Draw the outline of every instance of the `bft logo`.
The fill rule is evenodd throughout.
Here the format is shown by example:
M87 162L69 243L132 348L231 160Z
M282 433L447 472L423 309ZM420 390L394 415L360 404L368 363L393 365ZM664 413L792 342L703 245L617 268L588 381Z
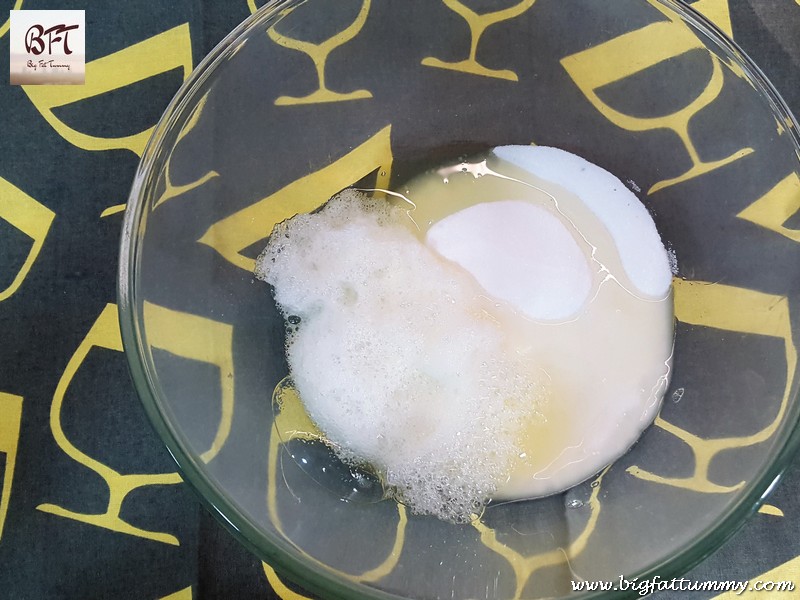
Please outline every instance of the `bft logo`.
M85 80L85 11L69 10L11 10L10 15L10 83L14 85L53 84L83 84Z
M62 23L49 28L45 30L43 26L38 24L31 26L26 33L25 38L25 43L26 51L35 55L41 55L47 48L47 54L52 55L54 45L60 43L65 55L69 55L73 53L68 44L68 36L70 31L81 28L79 24L67 25ZM45 45L45 35L47 44Z

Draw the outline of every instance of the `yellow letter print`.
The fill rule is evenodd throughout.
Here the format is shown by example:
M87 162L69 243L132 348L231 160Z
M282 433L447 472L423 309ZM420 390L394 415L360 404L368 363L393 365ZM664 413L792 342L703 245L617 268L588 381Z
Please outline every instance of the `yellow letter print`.
M54 219L55 213L38 202L4 179L0 177L0 218L4 219L20 231L33 239L33 243L23 264L17 274L7 288L0 290L0 302L9 298L18 290L29 273L39 254Z
M179 591L160 598L160 600L193 600L193 588L190 586Z
M782 235L795 242L800 242L800 230L787 228L783 225L788 219L800 210L800 176L794 171L764 195L739 213L737 217L751 222Z
M719 95L723 86L724 76L720 59L709 53L712 64L712 73L704 90L688 105L666 116L650 118L633 117L616 110L599 98L597 90L606 85L623 80L663 61L680 56L692 50L705 48L697 36L682 23L671 21L661 21L622 35L596 46L566 57L560 62L572 79L593 106L614 124L629 131L645 131L665 128L674 131L683 143L692 163L691 169L682 174L656 183L649 189L648 194L697 177L731 163L753 152L753 148L743 148L724 158L708 162L702 161L689 133L689 122L697 114L712 103Z
M728 0L699 0L690 6L705 16L731 38L733 38L733 34L732 25Z
M0 39L9 31L9 26L10 18L3 23L0 27ZM23 0L15 0L12 10L20 10L22 6Z
M758 511L759 513L779 517L784 517L785 515L783 511L775 505L767 504L763 504Z
M500 10L483 14L479 14L467 7L458 0L443 0L444 4L466 21L470 31L471 41L469 54L466 59L456 62L447 62L435 57L427 57L422 60L423 65L432 67L452 70L487 77L503 79L511 81L518 81L518 75L510 70L491 69L480 64L477 60L477 50L480 39L487 28L494 24L516 18L526 11L534 4L535 0L524 0L513 6Z
M184 81L192 69L191 39L188 22L146 40L90 62L86 66L86 84L79 86L48 86L36 85L22 86L31 101L42 116L62 137L74 145L85 150L99 151L113 149L128 149L140 156L155 127L127 136L112 138L98 137L82 133L67 125L53 114L54 109L124 87L179 67L183 70Z
M235 391L235 378L233 356L233 326L203 317L167 308L145 301L143 316L146 342L150 347L164 350L176 356L216 366L219 374L221 394L221 418L214 438L209 448L200 454L200 458L205 462L209 462L218 454L229 435L233 418Z
M390 142L390 125L344 156L320 170L297 180L271 195L215 223L204 233L199 242L211 247L232 264L251 273L255 267L255 260L242 255L241 251L269 235L274 225L297 214L314 210L328 200L331 196L377 169L379 173L376 188L386 187L389 181L392 158Z
M640 479L702 493L726 493L735 491L745 485L744 481L731 486L720 485L710 481L708 474L711 461L719 453L725 450L748 447L765 441L775 433L784 418L794 380L798 357L792 336L788 298L726 285L695 281L687 281L675 278L674 283L675 318L685 323L742 333L775 337L783 340L787 365L785 390L780 405L772 422L761 430L746 436L711 439L704 439L672 424L659 415L656 419L655 425L679 438L690 447L695 459L694 474L684 478L663 477L634 465L626 469L630 474Z
M0 450L5 456L5 467L3 479L0 483L0 539L2 539L3 530L8 511L11 494L20 434L23 398L16 395L0 392Z
M281 600L313 600L312 598L298 593L289 588L280 578L272 567L267 564L262 562L262 568L272 589Z

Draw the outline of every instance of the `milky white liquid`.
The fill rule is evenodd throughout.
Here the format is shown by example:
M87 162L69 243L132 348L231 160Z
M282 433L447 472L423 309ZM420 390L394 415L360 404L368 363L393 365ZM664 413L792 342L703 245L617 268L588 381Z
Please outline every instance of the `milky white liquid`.
M428 245L476 276L486 290L491 310L527 366L546 374L549 396L539 409L542 418L530 420L523 432L514 468L494 495L496 499L530 498L565 490L592 476L626 452L655 417L669 380L673 339L673 313L670 289L671 273L668 257L649 215L641 204L617 179L586 161L554 148L500 147L483 162L470 162L424 174L404 187L405 197L415 205L409 213ZM536 222L537 212L547 217Z
M613 176L575 156L552 148L500 147L482 159L424 174L390 195L384 205L365 203L356 192L346 192L315 215L300 215L278 227L257 265L256 275L274 286L275 300L291 324L286 353L293 380L308 413L343 460L370 462L413 511L463 522L487 500L531 498L567 489L591 476L628 450L655 415L668 382L672 344L671 274L666 253L647 210Z

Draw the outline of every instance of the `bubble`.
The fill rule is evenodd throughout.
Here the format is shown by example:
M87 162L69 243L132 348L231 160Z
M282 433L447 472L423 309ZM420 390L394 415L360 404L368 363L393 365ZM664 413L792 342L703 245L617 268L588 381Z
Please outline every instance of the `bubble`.
M275 300L293 329L285 342L291 377L307 412L345 464L369 463L395 498L417 513L434 515L449 521L468 522L507 477L520 452L518 441L522 426L538 416L537 403L544 390L509 348L501 327L481 310L479 299L484 293L471 277L427 248L408 228L406 212L348 189L314 214L299 215L277 226L266 249L257 260L256 275L273 286ZM357 478L351 478L347 493L359 488Z

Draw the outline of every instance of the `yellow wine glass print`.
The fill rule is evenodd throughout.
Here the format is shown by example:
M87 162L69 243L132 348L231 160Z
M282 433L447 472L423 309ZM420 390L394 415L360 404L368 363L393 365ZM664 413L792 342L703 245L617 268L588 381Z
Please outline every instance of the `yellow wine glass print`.
M762 429L745 435L704 439L669 422L659 415L656 419L655 426L676 437L690 448L694 458L693 474L685 477L667 477L649 471L637 465L628 468L627 472L638 479L705 494L723 494L737 491L748 483L744 479L733 485L723 485L713 482L709 476L712 461L722 452L763 443L775 434L783 422L790 403L796 375L798 352L793 340L793 331L788 298L739 287L704 281L689 281L676 277L673 282L676 319L687 324L740 334L777 338L783 341L786 363L785 386L774 419Z
M505 541L506 535L498 535L498 531L484 523L482 518L474 520L470 524L480 535L481 544L507 561L514 571L515 591L512 600L522 600L526 586L537 571L565 564L570 569L570 561L583 553L596 529L602 506L601 494L603 478L611 468L607 466L591 483L591 494L588 501L589 515L582 527L577 527L569 542L562 546L555 547L548 551L530 554L519 551Z
M318 88L306 96L298 97L285 95L278 97L275 101L275 105L302 105L343 101L372 98L372 93L365 89L361 89L345 93L333 91L327 87L325 73L326 63L331 52L347 43L357 36L362 29L369 13L372 0L364 0L354 21L343 30L320 43L315 43L295 39L279 32L274 25L267 30L269 37L276 43L286 48L299 51L309 56L314 64L318 80ZM297 7L292 7L284 11L281 16L285 18Z
M451 70L482 76L515 81L519 80L517 73L506 69L491 69L477 62L477 51L480 39L487 28L494 24L516 18L526 11L534 4L535 0L524 0L508 8L483 14L479 14L466 6L459 0L442 0L445 5L460 16L466 21L470 31L471 39L469 55L466 59L455 62L449 62L432 56L422 59L422 65Z
M431 0L416 3L369 0L238 0L239 12L256 12L200 65L158 124L126 211L119 263L119 324L133 381L146 411L190 484L214 507L234 537L254 552L263 586L287 600L327 597L488 598L526 600L570 595L572 583L687 571L754 512L797 444L798 339L800 170L795 122L745 57L684 4L667 0L612 2L540 0ZM555 369L591 371L613 396L618 388L615 365L572 359L589 331L563 341L563 359L549 352L535 365L532 333L512 313L490 326L491 298L481 296L462 324L442 321L447 305L426 295L440 282L410 274L396 289L380 280L421 265L401 249L384 247L394 232L327 231L339 241L312 255L302 272L288 273L317 285L345 252L375 266L365 284L387 292L384 309L344 319L367 321L343 334L329 321L308 337L331 362L325 375L312 357L293 373L285 342L301 322L308 332L312 315L282 313L270 284L253 277L258 255L279 243L273 227L299 215L317 213L332 197L354 187L385 208L418 212L399 220L439 265L429 228L477 205L506 200L517 204L489 209L450 239L470 249L494 212L486 247L509 272L490 272L508 285L517 274L503 256L510 235L522 239L554 214L589 265L590 281L609 283L607 268L618 270L622 295L637 288L665 308L644 331L626 326L621 316L598 324L609 332L599 352L627 354L637 335L661 337L666 354L647 381L646 433L599 476L591 473L562 493L516 501L495 492L494 502L467 504L459 524L414 513L380 473L403 434L377 437L395 405L369 415L357 408L363 452L376 453L372 464L357 462L331 441L354 412L337 405L329 423L302 403L300 377L328 377L351 405L396 374L401 390L411 362L423 401L409 408L407 462L429 460L457 477L439 479L420 467L418 479L432 483L433 494L452 484L454 504L464 498L482 458L447 464L431 431L494 415L513 426L506 402L488 403L461 414L427 385L430 377L450 380L454 394L493 394L463 375L471 356L417 345L450 335L453 347L480 344L501 358L510 342L544 388ZM103 493L102 505L84 506L59 489L36 500L77 512L107 513L109 480L118 499L134 479L120 479L85 457L116 467L116 455L87 443L79 428L100 356L90 356L61 405L67 442L51 444L61 463L87 475L84 494ZM581 193L562 190L564 202L535 189L571 158L523 160L531 144L573 152L609 172L588 186L622 192L658 238L659 291L645 292L653 273L632 267L649 245L624 214L582 206ZM124 498L137 512L111 510L103 522L122 528L116 517L187 544L181 529L140 517L143 494L164 500L177 489L148 485ZM529 478L543 482L609 432L589 430L545 459ZM506 172L520 181L481 177L500 167L479 155L500 144L514 145L517 163ZM540 433L563 436L574 416L555 409L551 422L529 415ZM393 316L422 299L415 317L430 323L431 336L416 335ZM376 331L385 327L402 357L376 355ZM165 543L116 532L115 537L166 552L184 552ZM331 299L352 300L349 283L331 279ZM351 347L357 354L344 384L336 363ZM36 517L91 532L91 526L44 513ZM120 461L121 476L141 475L140 461ZM543 212L523 209L527 185ZM477 264L454 267L472 285ZM121 361L98 341L92 351ZM581 209L588 221L574 222L568 212ZM578 230L603 243L597 252ZM426 172L432 186L417 185Z
M729 164L753 152L752 148L744 147L719 160L706 161L701 158L689 129L690 122L698 113L711 105L721 94L724 83L723 65L718 57L709 53L712 69L706 85L692 101L668 114L655 117L632 116L617 110L600 98L598 90L607 85L624 80L660 63L683 56L692 51L704 50L703 42L683 24L669 20L654 23L563 58L561 64L582 93L597 110L612 123L625 130L639 132L667 129L673 131L680 139L689 157L692 166L682 174L656 182L647 190L649 194L703 175Z
M130 493L142 487L178 484L182 481L178 473L143 473L123 474L78 448L67 436L62 423L62 410L67 391L76 374L93 348L123 352L116 305L107 304L69 361L59 381L53 397L50 413L50 427L56 443L69 458L93 472L103 480L108 490L106 507L102 513L81 512L53 503L42 503L36 507L40 511L105 529L175 546L181 545L179 540L170 533L150 530L137 526L124 519L122 509L123 503Z

